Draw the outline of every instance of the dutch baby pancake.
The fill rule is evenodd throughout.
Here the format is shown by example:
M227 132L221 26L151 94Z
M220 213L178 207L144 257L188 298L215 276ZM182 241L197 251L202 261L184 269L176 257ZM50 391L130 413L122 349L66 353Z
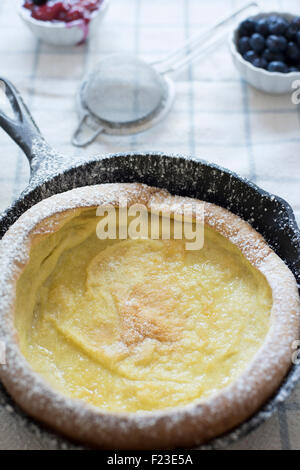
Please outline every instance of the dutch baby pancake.
M20 406L30 415L71 438L94 447L111 448L167 448L197 445L232 428L252 415L277 388L291 365L293 343L299 336L299 297L296 282L290 270L252 227L236 215L214 204L171 195L167 191L139 184L105 184L75 189L43 200L22 215L0 241L0 338L6 345L6 364L0 367L0 376L6 388ZM202 234L194 246L190 235ZM187 227L183 222L188 214Z

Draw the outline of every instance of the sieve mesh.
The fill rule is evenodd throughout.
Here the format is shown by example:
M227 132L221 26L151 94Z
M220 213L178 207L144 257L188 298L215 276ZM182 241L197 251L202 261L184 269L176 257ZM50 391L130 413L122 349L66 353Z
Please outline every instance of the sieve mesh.
M101 61L95 68L90 75L85 87L83 94L83 99L87 108L93 114L99 119L111 124L120 125L125 125L149 118L159 109L163 102L167 93L165 81L159 73L152 67L141 60L125 55L113 55Z

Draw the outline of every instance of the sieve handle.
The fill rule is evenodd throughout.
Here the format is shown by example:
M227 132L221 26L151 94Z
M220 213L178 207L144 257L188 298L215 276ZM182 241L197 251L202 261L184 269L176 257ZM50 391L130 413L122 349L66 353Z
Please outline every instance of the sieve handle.
M238 17L246 12L254 9L260 12L260 4L256 1L251 1L232 11L230 15L220 19L217 23L188 40L179 48L175 50L160 60L152 63L153 66L157 67L158 71L163 74L171 73L180 70L188 65L200 55L206 52L223 38L225 33L227 33L229 27Z
M84 127L89 128L86 124L87 119L89 115L88 113L85 113L80 120L80 121L76 129L73 134L72 139L72 144L77 147L84 147L89 145L94 142L99 135L104 132L104 128L102 127L101 127L91 135L88 137L84 138L80 138L81 134L83 133Z

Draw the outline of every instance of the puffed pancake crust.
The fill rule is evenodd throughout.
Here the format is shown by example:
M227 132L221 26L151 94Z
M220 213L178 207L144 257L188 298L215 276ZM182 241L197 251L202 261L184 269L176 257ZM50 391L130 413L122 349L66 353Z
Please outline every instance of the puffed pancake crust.
M293 342L299 338L299 296L296 282L290 270L251 226L236 215L214 204L171 195L167 191L140 184L104 184L79 188L45 199L24 213L11 227L0 242L0 339L6 345L6 364L0 367L0 377L8 391L23 410L51 428L76 441L92 447L111 449L165 449L196 446L231 429L254 414L277 389L291 365ZM194 224L199 216L198 208L204 206L204 246L188 252L185 239L145 236L138 239L100 239L96 230L105 213L97 210L113 206L118 214L125 199L128 207L138 204L145 205L147 217L154 212L161 217L170 212L173 221L182 215L188 204Z

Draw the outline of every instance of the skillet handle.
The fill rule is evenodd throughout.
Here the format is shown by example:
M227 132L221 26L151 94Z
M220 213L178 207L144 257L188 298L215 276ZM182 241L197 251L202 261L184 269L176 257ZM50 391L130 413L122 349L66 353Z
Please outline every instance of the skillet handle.
M14 118L11 118L4 113L0 107L0 125L7 133L20 147L26 155L30 164L31 174L35 173L40 165L40 159L44 156L54 154L53 150L45 140L41 134L19 92L9 80L0 77L0 87L7 97L11 105L14 114ZM42 152L38 152L37 149L42 149Z

